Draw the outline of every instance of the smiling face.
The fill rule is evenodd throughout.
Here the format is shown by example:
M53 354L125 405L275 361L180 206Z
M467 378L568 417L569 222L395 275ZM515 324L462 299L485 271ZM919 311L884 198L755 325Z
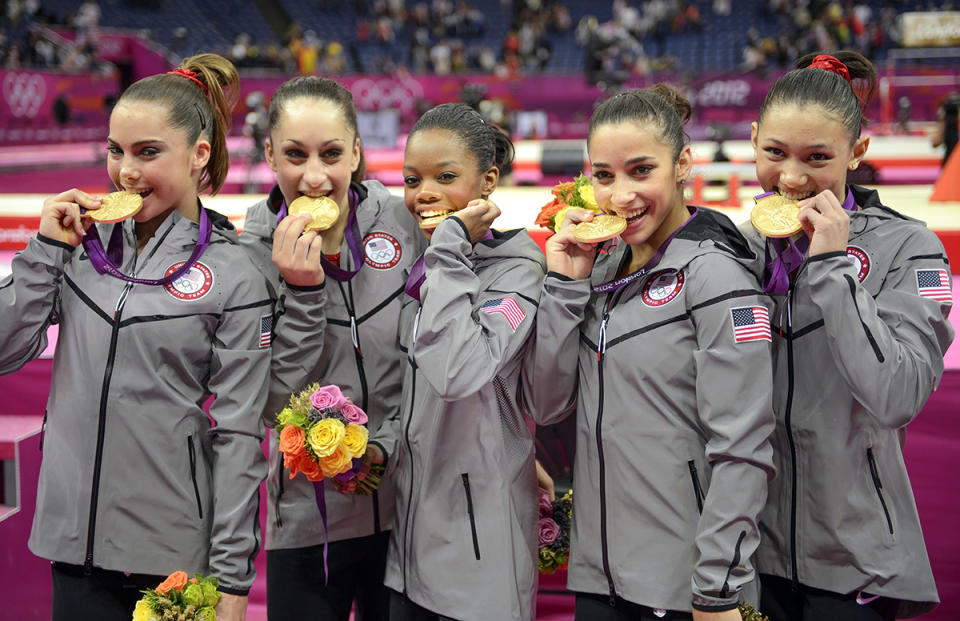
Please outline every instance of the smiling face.
M347 196L352 174L360 164L360 144L354 132L350 129L337 105L327 99L300 97L288 101L265 146L265 156L272 170L276 173L279 187L288 205L300 196L328 196L340 206L342 213L347 214Z
M784 104L771 107L765 112L761 123L753 123L751 137L756 159L756 170L759 183L765 192L774 191L793 199L809 198L829 188L841 203L847 194L845 188L847 171L857 167L865 154L869 143L869 136L862 136L851 145L850 132L839 119L818 106L800 106Z
M117 189L138 192L143 199L143 208L132 218L137 222L146 222L176 209L186 217L195 218L197 213L197 194L200 175L210 156L210 144L202 138L192 145L188 145L186 134L183 130L169 127L167 110L163 105L144 101L131 101L118 104L110 116L107 166L109 175Z
M669 235L686 221L689 215L683 200L682 181L689 173L692 161L689 147L682 147L678 160L674 160L672 146L663 141L658 132L647 125L631 121L601 125L595 128L589 139L588 148L592 171L595 197L600 207L627 219L627 227L620 237L631 246L647 246L656 249Z
M455 133L444 129L424 129L411 134L406 143L403 172L404 176L404 199L406 206L418 221L462 209L471 200L488 197L496 186L499 172L496 166L479 172L477 160ZM424 234L429 240L433 229L424 229Z

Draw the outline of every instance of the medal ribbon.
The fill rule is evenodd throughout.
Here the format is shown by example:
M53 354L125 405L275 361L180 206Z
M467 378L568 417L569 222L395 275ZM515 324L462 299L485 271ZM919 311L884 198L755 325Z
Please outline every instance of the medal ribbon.
M328 578L329 574L327 561L328 551L328 524L325 500L324 482L322 480L313 482L315 494L315 501L321 516L321 520L324 534L323 555L324 584L328 584Z
M201 205L199 223L200 231L193 252L185 263L172 273L160 279L143 279L125 275L119 268L123 254L122 225L118 223L113 229L107 252L105 252L96 225L92 225L87 231L82 241L83 246L94 268L98 274L107 273L114 277L127 282L154 286L166 285L175 281L188 272L202 255L209 244L212 232L212 224L205 210Z
M616 291L631 282L646 275L648 271L654 268L662 259L669 244L676 236L697 214L697 209L693 208L692 212L688 219L679 227L669 235L667 239L662 243L655 253L641 268L623 277L614 279L598 285L592 286L593 293L606 293Z
M765 264L763 288L765 293L785 294L789 290L790 280L790 274L805 261L810 241L808 236L804 235L795 242L792 238L781 239L777 238L769 238L765 248ZM858 209L853 197L853 193L848 189L844 200L841 206L845 210L851 212Z
M359 201L359 193L351 186L348 191L349 216L344 235L356 269L348 270L342 268L328 260L325 256L321 256L321 263L325 275L341 282L349 281L359 272L364 263L360 247L360 234L357 222L356 212ZM288 215L285 198L281 203L277 215L277 225Z

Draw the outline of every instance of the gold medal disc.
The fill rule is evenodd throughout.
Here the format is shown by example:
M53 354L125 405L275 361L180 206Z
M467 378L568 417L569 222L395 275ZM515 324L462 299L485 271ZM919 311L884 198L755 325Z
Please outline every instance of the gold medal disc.
M751 212L751 222L757 231L768 238L787 238L803 229L798 217L799 211L798 202L775 193L771 193L754 199L756 203Z
M422 229L427 230L436 228L440 223L455 212L450 212L438 216L434 216L422 219L419 224L419 227Z
M122 221L136 214L142 208L142 197L136 192L119 191L106 194L102 199L101 206L97 209L87 210L85 214L97 222L110 223Z
M599 243L616 237L622 233L626 228L627 224L626 219L619 216L606 214L595 215L591 221L578 223L574 230L574 237L578 242L585 243Z
M336 202L328 197L311 197L303 195L292 201L288 208L289 215L294 215L302 213L306 213L312 216L312 221L305 226L304 231L325 231L336 222L339 216L339 207Z

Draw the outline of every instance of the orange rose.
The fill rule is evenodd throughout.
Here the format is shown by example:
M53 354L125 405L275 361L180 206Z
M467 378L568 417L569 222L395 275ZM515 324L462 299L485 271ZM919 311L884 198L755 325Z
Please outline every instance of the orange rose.
M280 433L279 449L286 454L296 455L303 451L305 438L305 434L302 428L294 425L285 425Z
M155 591L161 594L167 594L172 589L176 591L181 591L187 583L188 579L188 574L182 571L176 571L171 574L159 585L155 589Z
M293 479L299 470L300 459L306 454L293 454L283 453L284 465L290 472L289 478Z
M311 481L321 481L324 477L324 473L320 465L315 461L308 454L304 453L300 458L299 465L300 471Z
M331 455L318 459L320 466L327 477L332 477L347 471L352 467L352 459L346 448L340 445L336 449Z

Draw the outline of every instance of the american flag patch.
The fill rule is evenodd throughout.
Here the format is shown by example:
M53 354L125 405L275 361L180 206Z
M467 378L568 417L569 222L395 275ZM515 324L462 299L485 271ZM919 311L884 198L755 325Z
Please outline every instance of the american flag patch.
M525 314L522 309L513 298L507 297L488 300L479 307L479 311L489 314L494 314L498 313L504 315L514 332L525 317Z
M273 319L272 315L261 316L260 323L260 327L259 344L260 348L270 347L271 343L271 338Z
M916 272L918 294L923 297L928 297L940 301L951 301L952 297L951 293L950 276L944 269L918 269Z
M761 306L731 308L734 336L737 343L762 340L772 341L767 308Z

